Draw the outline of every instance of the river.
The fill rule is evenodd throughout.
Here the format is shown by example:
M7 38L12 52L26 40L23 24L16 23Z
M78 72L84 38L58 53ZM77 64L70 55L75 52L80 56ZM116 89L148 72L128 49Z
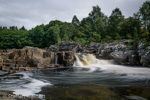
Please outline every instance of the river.
M5 90L14 91L13 93L17 95L21 94L21 95L25 96L36 95L43 96L42 100L150 100L150 68L143 67L137 66L125 66L116 64L113 60L100 60L96 59L93 55L87 54L89 55L81 55L83 56L76 55L76 61L73 66L67 67L52 68L46 69L39 69L31 71L15 73L16 74L11 74L7 76L0 77L1 81L0 82L0 90Z

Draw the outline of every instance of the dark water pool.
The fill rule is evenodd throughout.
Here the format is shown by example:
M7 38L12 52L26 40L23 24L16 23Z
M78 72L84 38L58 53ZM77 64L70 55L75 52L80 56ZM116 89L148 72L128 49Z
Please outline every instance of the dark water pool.
M19 94L26 95L26 96L38 94L43 95L45 96L45 100L150 100L150 74L148 73L138 73L138 72L134 70L135 73L130 73L123 70L123 69L115 71L116 70L101 70L101 68L97 67L94 68L94 70L89 68L75 67L62 67L58 68L53 68L49 69L37 70L26 72L22 72L6 76L0 77L1 81L0 82L0 90L9 90L14 91L14 94ZM130 70L130 67L127 69Z

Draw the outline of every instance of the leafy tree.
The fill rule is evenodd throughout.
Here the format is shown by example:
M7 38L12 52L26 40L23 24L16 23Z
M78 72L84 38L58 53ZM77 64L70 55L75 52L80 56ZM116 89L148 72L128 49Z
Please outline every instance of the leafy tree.
M107 30L108 36L109 34L112 38L113 36L113 40L115 37L115 33L119 33L117 29L118 26L119 28L119 24L124 20L124 15L123 17L122 13L119 8L117 8L113 10L110 17L109 17Z
M9 29L13 31L14 31L18 30L17 26L11 26Z
M44 35L44 33L43 29L44 25L39 25L41 26L36 26L36 27L29 31L30 37L32 41L34 44L33 46L38 47L43 47L44 45L43 46L44 39L43 41L44 37L43 39Z
M115 35L115 39L118 40L119 40L123 38L118 34L120 33L116 33Z
M65 33L62 39L63 41L67 41L70 40L69 36L66 34Z
M100 36L101 35L103 39L105 36L105 31L106 25L104 21L103 21L101 17L100 17L98 18L97 18L93 26L94 28L94 30L97 34L98 32Z
M68 38L71 38L68 40L70 40L74 37L72 37L75 29L74 25L69 23L64 23L64 25L63 23L61 27L60 25L60 38L63 39L65 34L66 35L68 35ZM65 36L65 37L66 37L66 36Z
M27 30L23 25L19 30Z
M47 44L47 46L51 46L50 45L59 43L61 40L59 33L60 35L60 27L57 25L50 27L46 33L45 38L45 40Z
M89 17L91 21L91 23L94 23L95 22L97 18L102 17L100 18L104 18L105 14L104 16L104 13L101 12L101 8L98 6L93 6L93 10L89 13Z
M72 20L72 24L76 27L78 27L80 25L80 21L79 20L76 16L77 15L74 15Z
M148 42L145 43L149 44L150 38L150 1L145 1L139 11L132 16L127 18L124 18L120 9L119 8L115 8L112 12L109 18L102 12L101 13L101 8L98 6L93 6L92 10L87 17L82 19L80 23L79 19L75 16L77 15L73 16L72 23L62 22L58 20L51 21L46 25L42 25L44 24L35 27L30 30L25 29L24 25L19 29L15 26L10 26L9 29L7 27L3 26L0 27L0 49L17 48L21 48L25 46L33 46L43 48L47 47L53 44L56 44L63 40L72 40L83 43L85 45L90 43L91 42L106 42L111 40L128 39L132 39L136 45L138 41L143 40Z
M7 30L7 26L6 28L4 25L3 30Z
M108 35L106 35L104 39L101 41L106 42L112 40L112 37Z
M93 32L93 35L91 39L92 42L101 42L101 35L95 32Z
M125 37L123 38L133 38L134 36L134 30L136 27L137 33L138 34L140 34L141 23L140 22L138 19L134 19L133 17L130 17L120 22L117 28L117 31L121 34L118 34Z
M4 49L19 48L23 48L24 46L28 46L32 45L32 42L29 40L27 31L15 30L17 31L5 30L7 29L3 30L0 32L0 49Z
M53 26L58 25L60 28L62 25L64 23L58 20L53 20L55 21L50 21L49 24L45 25L44 28L44 32L48 31L49 28Z
M149 30L150 33L150 1L145 1L147 2L144 2L142 6L139 11L139 12L141 16L140 16L142 21L143 27L148 30Z

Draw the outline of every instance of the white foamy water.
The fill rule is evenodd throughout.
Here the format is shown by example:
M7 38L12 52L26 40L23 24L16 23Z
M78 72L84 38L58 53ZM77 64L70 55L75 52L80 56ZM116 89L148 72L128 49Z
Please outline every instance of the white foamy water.
M21 79L27 81L27 83L23 84L22 84L18 86L14 89L11 91L14 91L14 94L18 95L29 96L34 95L39 92L40 92L42 87L49 85L53 85L52 84L48 82L44 82L44 80L41 81L41 80L36 79L32 78L32 74L31 73L23 72L25 73L20 73L24 75L23 79Z
M85 54L87 55L77 56L79 55L74 56L76 57L76 60L74 64L74 67L88 68L89 69L88 72L93 72L99 70L104 71L106 73L124 74L127 74L128 77L143 78L150 78L150 68L139 67L129 66L117 65L113 63L115 61L111 60L101 60L97 59L94 55L90 54Z

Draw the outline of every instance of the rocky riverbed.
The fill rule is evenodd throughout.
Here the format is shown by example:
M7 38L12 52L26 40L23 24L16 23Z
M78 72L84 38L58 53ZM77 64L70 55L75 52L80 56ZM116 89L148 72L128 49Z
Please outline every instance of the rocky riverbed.
M118 40L120 41L115 41L107 43L91 43L88 45L84 47L79 43L68 41L61 42L59 45L54 46L50 46L49 49L49 50L56 51L70 51L84 53L90 53L96 55L97 58L102 59L113 59L120 64L131 65L138 65L148 67L150 66L150 46L145 46L147 45L143 42L139 42L138 45L139 46L135 46L133 42L130 40Z
M70 66L73 64L74 60L74 53L90 53L95 54L97 58L102 59L113 59L120 64L131 65L141 65L146 67L150 67L150 46L145 46L145 44L141 42L139 43L137 47L134 46L131 40L119 40L121 41L116 41L108 43L91 43L88 45L84 47L79 43L72 41L64 41L57 45L51 45L49 48L43 49L38 48L34 47L28 47L28 46L21 49L20 49L0 50L0 75L8 75L6 74L22 71L26 71L30 70L46 68L53 67L66 66Z

